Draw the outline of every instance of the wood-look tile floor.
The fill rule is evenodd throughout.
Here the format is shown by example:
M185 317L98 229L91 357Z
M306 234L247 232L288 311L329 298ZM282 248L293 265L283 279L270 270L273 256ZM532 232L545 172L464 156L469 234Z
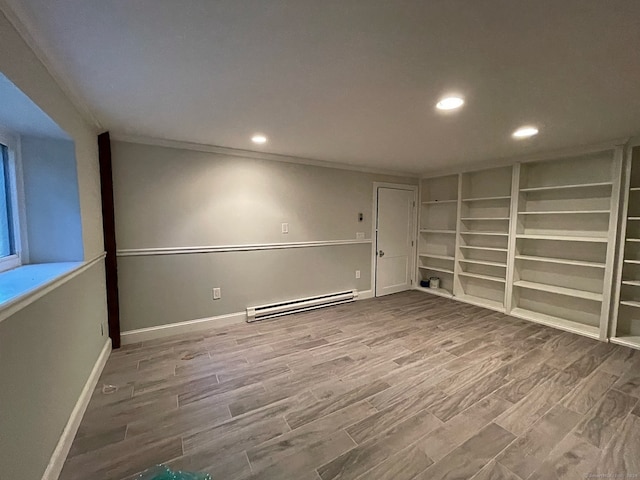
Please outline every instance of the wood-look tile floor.
M248 325L241 325L126 347L112 353L83 420L61 475L61 479L101 480L131 478L148 467L162 462L176 469L210 472L215 480L264 479L317 480L352 479L427 480L450 479L496 480L614 478L640 478L640 352L514 319L498 313L419 292L403 293ZM103 383L119 387L112 395L102 393Z

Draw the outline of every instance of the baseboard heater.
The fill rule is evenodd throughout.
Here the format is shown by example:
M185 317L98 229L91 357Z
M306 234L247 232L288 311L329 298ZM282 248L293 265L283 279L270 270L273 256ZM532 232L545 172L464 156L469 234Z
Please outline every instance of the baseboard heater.
M285 315L307 311L351 302L355 301L358 296L357 290L352 290L316 296L252 307L247 307L247 322L251 322L268 319Z

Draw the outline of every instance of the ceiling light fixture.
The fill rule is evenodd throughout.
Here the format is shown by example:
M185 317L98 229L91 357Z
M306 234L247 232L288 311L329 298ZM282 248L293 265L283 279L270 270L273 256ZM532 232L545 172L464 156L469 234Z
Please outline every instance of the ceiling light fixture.
M267 137L261 134L255 134L251 139L252 142L256 144L263 144L267 142Z
M531 126L525 126L518 128L512 135L514 138L519 139L528 138L537 135L539 131L537 127Z
M458 96L449 96L443 98L436 104L436 108L440 110L454 110L460 108L464 103L464 99Z

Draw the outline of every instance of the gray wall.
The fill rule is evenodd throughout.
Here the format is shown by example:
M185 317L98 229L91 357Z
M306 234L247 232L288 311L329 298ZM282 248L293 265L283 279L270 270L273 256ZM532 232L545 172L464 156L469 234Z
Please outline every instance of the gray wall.
M417 184L414 179L239 157L115 141L112 147L117 240L119 250L171 247L212 246L356 239L356 232L364 232L367 239L371 238L373 181ZM118 261L120 286L121 320L123 331L243 311L247 306L354 288L363 291L371 289L371 244L359 244L263 251L145 256L119 256ZM222 287L222 300L211 300L212 287ZM282 222L289 223L290 234L281 234ZM361 279L355 280L355 269L361 270ZM358 213L364 213L364 222L358 222Z
M0 322L0 448L0 477L36 480L41 478L63 430L107 338L101 334L101 325L106 322L106 306L102 264L98 264L67 283L59 287L18 312ZM28 96L71 137L74 141L82 226L82 241L85 261L94 258L103 251L99 172L97 151L96 130L87 123L2 12L0 14L0 71Z
M83 260L82 226L81 221L74 145L71 141L21 136L21 149L27 225L27 237L29 241L29 263L37 263L79 261Z

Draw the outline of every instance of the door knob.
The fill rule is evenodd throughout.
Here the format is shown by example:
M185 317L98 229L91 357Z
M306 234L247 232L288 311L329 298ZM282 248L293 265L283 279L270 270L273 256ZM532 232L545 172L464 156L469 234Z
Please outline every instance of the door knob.
M380 250L379 253L379 257L383 257L385 255L384 251Z

